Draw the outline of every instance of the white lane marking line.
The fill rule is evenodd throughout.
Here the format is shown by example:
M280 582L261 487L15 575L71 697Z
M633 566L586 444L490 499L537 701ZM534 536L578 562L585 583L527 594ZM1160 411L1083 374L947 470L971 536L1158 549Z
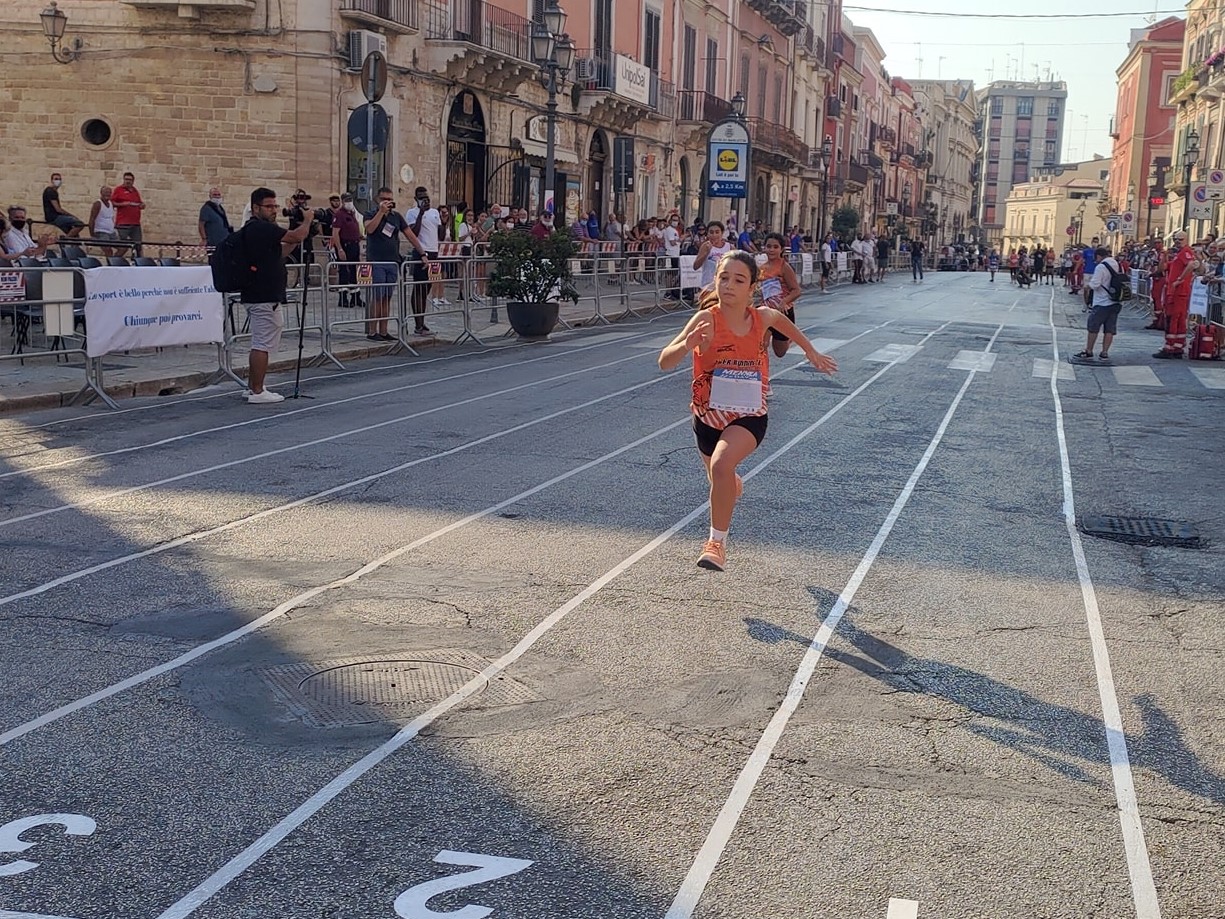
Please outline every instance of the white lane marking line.
M33 588L0 598L0 607L40 594L104 570L167 551L303 505L398 473L427 462L443 458L574 412L657 383L676 375L674 372L593 399L464 443L440 452L421 457L303 497L208 529L194 532L158 545L66 574Z
M580 348L546 355L522 361L509 362L492 367L478 369L430 380L423 380L386 389L331 401L318 403L291 410L262 415L242 421L202 429L146 443L13 470L0 473L0 479L50 469L61 468L103 458L155 448L200 436L279 420L303 413L389 395L413 389L507 369L511 369L612 344L618 342L602 342ZM1 457L11 462L22 455L5 454ZM229 389L228 394L233 395L238 391ZM654 332L631 337L644 337Z
M1008 308L1007 311L1012 312L1020 301L1019 295Z
M42 430L75 422L114 418L121 415L211 400L237 394L238 390L224 384L201 388L198 392L222 389L207 395L197 395L186 398L163 401L100 413L79 414L34 425L26 426L26 430ZM510 344L496 347L484 352L461 352L440 357L415 360L410 364L387 364L354 370L347 370L304 377L303 383L323 382L375 373L393 373L409 367L415 368L432 364L459 361L478 354L488 354L503 350L514 351L531 345ZM628 331L585 336L598 339L595 343L563 353L574 353L651 333L652 332L633 334ZM670 314L643 320L647 324L669 318ZM287 380L279 383L269 384L271 388L287 386L293 381ZM530 358L524 364L547 358Z
M920 350L921 345L912 345L891 343L864 357L866 361L890 363L896 362L901 363L907 361Z
M190 892L157 917L161 919L185 919L367 773L406 744L436 720L477 692L525 655L539 640L587 600L708 510L706 501L598 578L536 625L509 651L492 662L487 668L449 696L420 715L380 746L349 767ZM749 480L814 432L894 366L888 363L811 424L745 474L742 478ZM784 369L778 375L807 364L806 361ZM688 423L687 419L671 426L666 430ZM660 431L647 436L645 440L658 435ZM514 502L511 498L498 507Z
M425 416L479 402L498 398L508 394L615 366L622 363L643 358L646 354L636 353L606 363L565 373L467 398L326 436L180 474L96 496L82 501L60 505L0 520L0 529L26 521L73 510L78 510L138 492L150 490L169 484L266 459L270 457L291 453L387 427Z
M246 625L196 647L180 656L81 698L0 734L0 746L121 692L185 665L211 651L229 644L259 629L317 595L355 581L401 555L611 459L683 424L692 424L687 418L662 428L631 443L478 512L458 520L368 563L346 577L307 590ZM439 458L506 435L679 375L685 371L675 371L635 385L456 447L433 457L424 457L363 478L227 524L67 575L25 592L0 599L1 606L136 558L145 557L294 506L298 506L321 497L398 472L433 458ZM805 361L779 371L778 376L809 364ZM875 333L879 329L870 329L855 338ZM876 380L888 366L869 379ZM751 471L743 477L748 480L755 473ZM838 410L838 404L827 416Z
M820 352L824 353L838 348L848 343L849 340L828 338L816 338L810 339L815 349Z
M940 444L977 372L971 369L935 433L852 575L808 647L782 701L758 741L736 780L664 919L691 919L701 897L745 809L752 794L792 716L802 701L807 685L839 623L871 568ZM1004 327L1001 323L985 349L990 350Z
M1151 367L1145 366L1115 366L1111 368L1117 384L1131 386L1164 386Z
M9 911L9 910L0 909L0 919L72 919L72 917L66 917L43 914Z
M1050 388L1055 410L1055 425L1059 449L1064 501L1063 506L1065 524L1070 540L1085 610L1101 704L1112 775L1137 919L1160 919L1160 908L1137 801L1126 738L1119 707L1095 589L1090 574L1080 534L1077 528L1073 484L1064 423L1064 413L1056 376L1051 374ZM1048 318L1052 339L1053 360L1059 360L1058 330L1054 320L1054 293L1052 289Z
M1190 371L1199 381L1205 387L1211 389L1225 389L1225 369L1219 368L1195 367L1190 367Z
M886 919L917 919L919 903L916 901L898 898L889 898Z
M998 356L995 352L960 350L957 355L948 365L948 369L955 370L981 372L986 373L992 370Z
M1058 379L1068 381L1076 381L1075 368L1064 361L1054 361L1044 358L1034 358L1032 376L1036 378L1049 379L1052 372L1052 367L1056 368Z

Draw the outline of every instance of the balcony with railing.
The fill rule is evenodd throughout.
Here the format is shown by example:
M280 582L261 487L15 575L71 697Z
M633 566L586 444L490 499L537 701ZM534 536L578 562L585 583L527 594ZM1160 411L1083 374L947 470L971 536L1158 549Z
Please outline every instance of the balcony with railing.
M677 114L680 121L714 124L731 117L732 109L729 102L713 94L698 90L680 90L677 94Z
M847 166L846 175L846 179L851 186L859 185L859 189L863 189L869 184L870 178L870 174L868 168L852 159Z
M881 126L877 132L876 139L886 150L893 150L896 146L897 138L897 134L894 128L886 126Z
M669 120L676 116L678 109L678 94L674 83L662 79L656 71L650 69L645 102L639 98L619 92L616 68L616 54L596 49L576 49L572 77L580 92L580 111L588 118L597 107L601 107L603 116L612 120L610 126L627 131L642 117L656 117Z
M746 0L748 6L760 13L783 34L789 37L800 32L804 27L807 16L807 0Z
M378 26L401 32L415 32L419 30L419 0L341 0L339 12L343 19L365 24Z
M451 4L430 2L427 13L426 38L431 40L466 43L508 57L531 63L531 21L483 0L467 0ZM349 2L376 3L380 0L345 0Z
M747 118L752 148L755 154L765 154L783 159L793 163L805 165L809 162L808 147L795 133L783 126L762 118Z

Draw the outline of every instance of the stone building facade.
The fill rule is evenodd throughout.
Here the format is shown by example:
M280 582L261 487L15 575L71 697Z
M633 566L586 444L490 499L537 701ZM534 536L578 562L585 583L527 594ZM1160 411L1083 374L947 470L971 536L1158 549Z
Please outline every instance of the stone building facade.
M1088 244L1094 236L1106 242L1105 216L1108 210L1107 193L1110 176L1110 160L1099 155L1090 160L1039 168L1033 180L1013 186L1005 205L1005 216L998 249L1005 256L1023 246L1031 250L1036 246L1055 247L1060 251L1070 244Z
M130 169L146 201L145 236L165 240L194 239L196 216L210 186L221 185L235 214L253 187L266 184L284 197L300 186L322 207L329 193L349 189L367 198L363 127L349 120L364 101L356 68L368 49L384 51L391 75L381 105L389 119L387 143L373 157L375 185L387 183L405 203L418 183L430 189L435 203L542 207L547 95L530 55L531 15L541 12L538 0L74 0L64 46L80 42L79 58L67 64L54 62L38 18L47 0L10 0L0 12L0 25L9 39L1 52L0 121L16 166L0 175L0 201L34 206L52 170L64 173L63 203L74 213L86 214L101 184L116 185ZM566 28L576 47L575 65L558 95L556 158L558 204L571 212L595 210L603 219L617 209L632 219L679 210L686 218L726 216L731 200L706 201L703 180L708 130L731 112L729 100L740 90L748 100L754 171L747 208L773 225L813 219L817 197L808 144L818 137L827 92L811 89L826 66L825 15L807 4L777 0L701 3L696 0L600 0L591 6L570 3ZM613 187L616 138L633 138L630 181L620 193ZM808 100L807 124L795 126L797 86Z
M932 164L926 177L928 197L934 208L932 219L936 225L936 238L942 242L965 242L973 237L973 217L971 209L973 193L972 170L977 154L977 142L974 135L975 106L973 85L969 81L943 80L915 80L910 83L928 131L928 149L932 156Z

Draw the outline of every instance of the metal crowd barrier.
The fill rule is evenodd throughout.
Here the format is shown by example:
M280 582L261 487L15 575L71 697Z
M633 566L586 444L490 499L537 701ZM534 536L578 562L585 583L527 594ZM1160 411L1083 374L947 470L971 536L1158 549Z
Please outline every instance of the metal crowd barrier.
M85 381L72 403L100 399L113 409L119 407L105 391L103 358L88 358L84 329L85 271L105 262L86 256L84 266L62 257L3 271L23 278L18 293L0 287L0 318L13 321L11 353L0 355L0 360L81 359ZM395 271L388 313L388 353L418 354L411 341L418 318L427 326L435 319L442 321L457 344L470 340L483 347L489 332L503 323L503 304L487 296L486 284L493 265L486 242L467 247L445 242L438 252L442 271L421 281L413 275L415 262L383 263ZM655 254L643 246L624 248L616 242L586 241L575 259L574 281L579 297L577 310L569 307L559 320L561 329L598 325L692 308L697 290L682 290L680 270L670 257ZM375 329L370 313L373 289L371 264L366 262L324 261L288 267L296 285L288 290L283 337L288 344L301 332L308 349L303 360L311 366L327 362L344 369L337 353L345 339L357 332L363 339ZM228 379L244 387L247 381L235 370L235 357L250 340L246 314L237 294L224 295L223 340L215 345L217 369L210 382ZM815 286L820 281L820 263L814 254L807 273L803 271L807 254L787 254L803 287ZM353 268L354 280L341 283L341 268ZM340 307L341 297L361 302L358 308ZM205 250L190 254L184 246L177 251L204 259ZM176 256L165 256L167 265L179 264ZM159 264L159 260L145 256L142 264ZM482 321L488 308L488 326Z

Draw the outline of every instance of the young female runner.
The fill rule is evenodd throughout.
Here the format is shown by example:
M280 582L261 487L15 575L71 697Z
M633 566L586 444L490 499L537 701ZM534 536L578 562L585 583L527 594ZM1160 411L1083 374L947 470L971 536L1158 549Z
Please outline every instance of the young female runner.
M786 260L783 254L787 247L784 237L778 233L771 233L766 236L764 251L767 257L765 264L759 266L759 285L762 305L782 312L793 323L795 318L793 305L803 291L792 267ZM781 358L786 355L791 343L789 337L776 329L771 329L770 335L772 339L774 355Z
M814 368L830 375L838 368L834 359L820 353L790 319L771 307L752 307L753 290L759 276L755 257L739 250L726 254L718 264L714 288L703 293L699 308L681 332L662 351L657 362L663 371L677 367L689 352L693 352L692 410L697 444L710 482L711 524L709 537L697 562L703 568L723 571L726 563L725 544L735 504L742 489L736 467L754 451L763 439L767 428L766 398L769 365L765 330L777 330L799 345Z

